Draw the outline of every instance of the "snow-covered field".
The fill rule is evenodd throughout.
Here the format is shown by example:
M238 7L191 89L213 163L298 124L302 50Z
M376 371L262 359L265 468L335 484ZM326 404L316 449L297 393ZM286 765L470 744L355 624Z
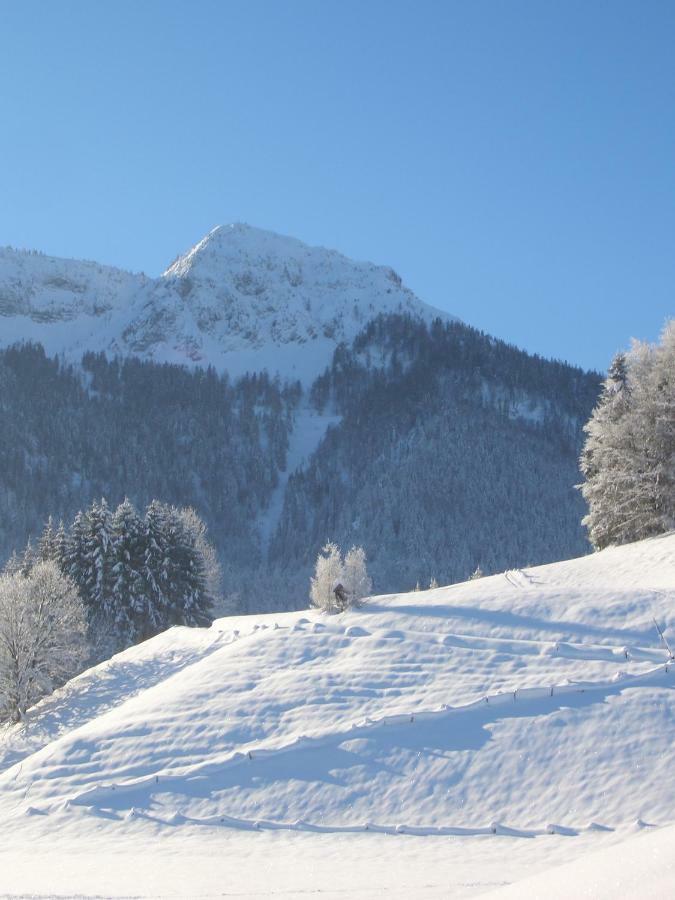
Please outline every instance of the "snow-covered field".
M653 617L671 634L675 621L675 534L566 562L518 571L431 591L375 598L360 610L328 618L316 612L222 619L206 630L173 629L88 671L33 709L26 724L6 730L0 739L1 895L196 896L461 897L483 893L531 877L505 890L505 896L543 896L559 876L536 876L552 866L571 862L568 896L600 896L612 877L616 896L638 898L645 882L630 875L648 858L673 858L674 831L655 827L675 822L675 669L658 640ZM592 860L598 858L596 891L582 893Z

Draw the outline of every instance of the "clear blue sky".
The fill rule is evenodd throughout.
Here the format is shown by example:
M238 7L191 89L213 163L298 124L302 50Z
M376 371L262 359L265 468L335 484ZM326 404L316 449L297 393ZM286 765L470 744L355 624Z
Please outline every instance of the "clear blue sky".
M612 354L634 336L654 340L675 303L675 2L569 0L524 2L353 0L224 0L179 2L143 0L0 0L0 244L37 248L51 254L90 258L155 275L215 224L241 220L394 267L421 298L529 350L605 369Z

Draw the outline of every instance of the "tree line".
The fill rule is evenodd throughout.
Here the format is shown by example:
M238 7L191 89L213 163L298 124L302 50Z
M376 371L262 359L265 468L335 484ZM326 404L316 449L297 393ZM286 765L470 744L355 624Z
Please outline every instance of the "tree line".
M86 614L88 638L94 659L102 658L152 636L173 625L204 626L210 623L213 606L220 589L220 568L214 550L208 540L204 523L192 508L182 508L152 501L141 515L127 498L113 511L103 498L77 513L69 529L61 521L56 527L50 518L35 546L30 541L21 555L13 554L5 566L4 575L29 578L35 567L45 563L53 563L60 574L69 580L77 591Z

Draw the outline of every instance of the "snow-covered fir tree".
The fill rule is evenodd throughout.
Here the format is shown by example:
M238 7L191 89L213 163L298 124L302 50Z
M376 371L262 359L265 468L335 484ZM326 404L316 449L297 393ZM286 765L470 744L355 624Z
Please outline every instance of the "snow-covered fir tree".
M222 569L215 548L208 539L206 525L193 507L179 507L178 512L194 546L200 555L203 567L203 574L206 593L215 602L221 603L222 585ZM236 608L235 600L230 600L231 615Z
M88 581L89 567L86 552L86 548L90 531L89 519L87 511L79 510L73 520L68 538L64 563L64 572L76 585L87 607L89 607L88 598Z
M146 590L143 574L143 568L145 553L145 530L143 520L129 500L125 498L112 515L112 542L110 550L112 558L111 606L113 611L113 627L116 639L120 647L131 645L139 639L142 633Z
M212 606L212 601L207 592L205 564L196 542L196 534L188 530L186 519L176 507L164 507L164 515L165 565L163 587L165 595L163 604L166 610L167 621L171 624L202 626L210 622L209 612Z
M140 638L145 639L158 631L161 627L161 623L168 621L169 604L168 595L168 584L171 566L169 556L169 548L166 530L166 508L158 501L154 500L147 507L144 520L144 554L142 572L145 589L145 602L140 621Z
M87 611L90 639L94 658L100 659L173 625L204 626L210 623L213 604L220 591L220 571L214 550L207 537L205 525L195 510L169 506L153 500L142 517L126 498L112 513L106 501L95 502L77 513L68 534L62 523L55 532L51 519L47 523L36 552L29 541L23 556L12 555L5 567L5 573L27 576L39 561L53 561L75 584Z
M617 355L611 366L598 403L585 427L586 438L580 462L585 481L580 488L589 508L583 521L596 548L633 541L675 528L675 319L666 325L659 345L653 346L635 341L629 353Z
M47 522L38 542L37 547L37 557L43 562L55 560L58 552L57 547L57 532L54 527L52 517L49 516Z

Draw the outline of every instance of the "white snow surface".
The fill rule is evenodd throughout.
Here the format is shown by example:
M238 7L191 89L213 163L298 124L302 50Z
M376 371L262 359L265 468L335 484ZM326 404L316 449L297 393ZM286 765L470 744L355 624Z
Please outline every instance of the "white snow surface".
M636 860L672 844L674 831L651 828L675 822L675 666L658 640L653 617L672 635L675 624L675 533L581 558L418 593L374 597L361 609L330 617L314 611L220 619L209 629L174 628L84 673L32 709L25 724L6 728L0 737L0 816L8 836L0 869L0 892L105 896L306 896L471 896L577 859L583 873L585 853L600 852L598 893L570 892L564 896L599 896L613 874L616 896L640 896L627 868L625 893L611 862L612 847L628 837ZM198 874L188 890L178 876L180 861L222 852L248 860L247 881L224 875L224 863ZM30 867L30 846L53 840L54 868ZM146 841L144 876L129 880L139 841ZM535 877L533 890L505 896L542 896ZM110 849L127 862L110 865ZM654 841L631 836L649 830Z
M266 508L259 518L258 527L262 543L263 555L266 555L273 534L281 518L286 488L291 475L301 470L320 444L331 426L337 426L341 421L341 416L325 413L319 413L308 404L304 404L296 411L292 430L289 437L289 444L286 456L286 468L279 473L277 485Z
M583 900L588 897L597 900L643 900L672 896L675 883L675 825L657 829L638 824L639 833L618 844L598 850L552 870L547 870L506 887L484 895L485 900L524 900L528 898L545 898L549 900Z
M327 366L339 341L350 341L367 322L380 313L403 312L426 319L452 317L419 301L391 268L353 261L333 250L306 245L295 239L239 223L217 227L157 278L128 273L98 263L58 258L0 247L0 347L26 340L40 341L49 353L76 360L87 350L193 365L210 365L235 375L266 369L308 383Z

